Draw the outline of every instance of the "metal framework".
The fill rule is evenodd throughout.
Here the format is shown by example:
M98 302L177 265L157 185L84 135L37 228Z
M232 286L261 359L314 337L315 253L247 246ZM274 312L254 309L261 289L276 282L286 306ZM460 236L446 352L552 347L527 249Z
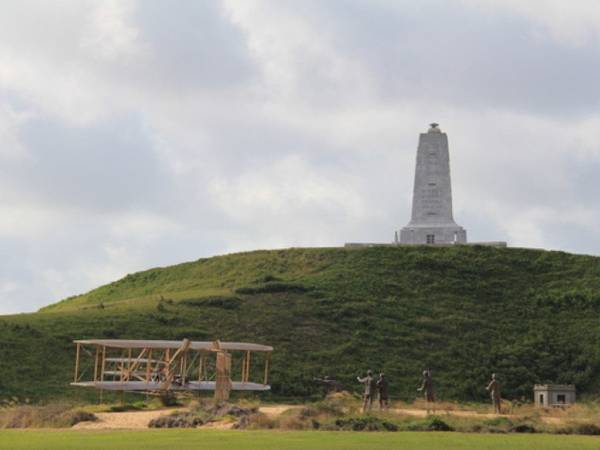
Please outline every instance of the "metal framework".
M177 391L206 391L215 390L215 398L226 399L230 390L249 391L266 391L270 389L268 381L270 358L273 347L249 343L221 342L200 342L187 339L180 341L91 339L92 340L75 340L76 348L76 355L73 386L88 387L113 391L137 391L154 392ZM252 376L262 378L262 382L250 381L252 353L257 353L264 363L264 369L254 369ZM239 361L239 379L235 381L231 379L233 356L237 356Z

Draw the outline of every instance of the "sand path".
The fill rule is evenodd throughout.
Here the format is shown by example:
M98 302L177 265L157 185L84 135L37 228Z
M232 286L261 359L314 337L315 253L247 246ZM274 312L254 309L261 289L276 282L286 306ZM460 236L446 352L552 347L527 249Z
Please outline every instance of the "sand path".
M74 429L91 429L95 430L112 429L144 429L148 428L148 424L151 420L161 416L168 415L175 411L183 409L181 408L172 408L170 409L165 409L149 411L121 412L115 412L95 413L99 420L92 422L81 422L72 427Z
M149 411L121 412L115 412L95 413L99 420L94 422L82 422L75 425L72 429L90 429L94 430L113 429L148 429L148 424L151 420L171 413L178 410L186 410L186 408L172 408ZM483 413L475 411L461 410L447 410L441 409L434 412L438 415L452 415L460 417L471 417L488 418L503 417L510 418L514 415L501 415L490 413ZM269 405L260 407L259 411L270 417L277 417L287 410L302 407L302 405L281 404L283 405ZM422 409L409 409L391 408L389 411L393 413L413 416L418 417L427 417L427 411ZM540 419L547 423L558 424L565 420L560 417L545 416ZM230 428L233 424L216 422L203 426L207 428Z

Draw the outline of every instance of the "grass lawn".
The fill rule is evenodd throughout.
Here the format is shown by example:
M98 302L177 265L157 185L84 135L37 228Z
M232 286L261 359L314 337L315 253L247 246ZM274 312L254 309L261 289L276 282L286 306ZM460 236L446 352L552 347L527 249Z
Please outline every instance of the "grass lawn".
M321 450L367 450L411 449L444 450L462 449L491 450L501 449L512 450L539 450L600 449L600 437L534 434L527 435L466 434L458 433L418 432L383 433L332 432L219 431L207 430L163 430L102 432L42 430L29 431L3 430L0 433L0 449L18 450L22 449L99 450L141 449L182 450L190 449L225 450L255 450L304 450L308 449Z

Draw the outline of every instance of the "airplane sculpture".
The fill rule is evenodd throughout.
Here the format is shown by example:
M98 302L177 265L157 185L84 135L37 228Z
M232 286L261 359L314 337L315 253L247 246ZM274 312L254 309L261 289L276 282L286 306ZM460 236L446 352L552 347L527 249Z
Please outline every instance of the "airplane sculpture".
M197 391L214 390L216 400L227 400L230 390L249 391L266 391L270 389L268 379L270 358L273 347L249 343L191 341L187 338L182 341L92 339L88 340L75 340L76 348L76 356L73 386L91 387L103 390L122 391L162 392L173 391ZM257 353L264 363L264 368L260 370L263 383L250 381L252 354ZM239 360L240 381L231 381L232 354L243 356ZM85 355L89 356L87 367L90 371L85 370ZM257 369L252 374L257 376Z

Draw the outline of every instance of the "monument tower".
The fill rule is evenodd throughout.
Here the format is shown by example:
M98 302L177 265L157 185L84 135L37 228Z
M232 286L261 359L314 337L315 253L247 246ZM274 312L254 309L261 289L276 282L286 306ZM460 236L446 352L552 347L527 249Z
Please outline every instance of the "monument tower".
M407 226L400 230L400 240L397 232L395 242L402 244L456 244L466 243L466 230L454 222L453 215L448 143L447 135L440 130L438 124L432 123L427 133L420 133L417 155L411 219Z

